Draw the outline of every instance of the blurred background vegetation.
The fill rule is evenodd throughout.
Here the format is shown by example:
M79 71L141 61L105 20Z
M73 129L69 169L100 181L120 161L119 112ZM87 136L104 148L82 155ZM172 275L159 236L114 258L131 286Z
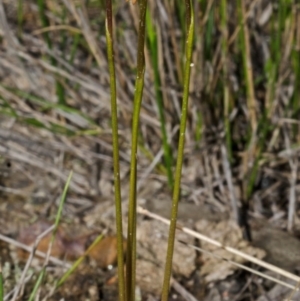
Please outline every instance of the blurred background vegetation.
M185 153L186 158L182 184L182 196L197 203L213 201L215 208L229 211L242 222L244 212L271 217L281 213L287 228L291 230L297 218L298 164L300 141L300 9L297 0L235 0L198 0L194 2L196 24ZM71 191L89 197L105 194L98 185L101 173L106 173L109 182L112 178L109 78L106 54L105 27L105 9L103 1L66 0L58 1L13 1L1 0L0 4L1 24L0 74L1 78L0 91L1 140L0 153L2 157L52 174L65 181L70 168L76 166ZM145 187L147 178L159 179L166 187L172 187L181 109L185 31L185 8L182 1L150 1L147 16L147 36L145 85L141 115L138 170L141 175L138 188ZM114 1L114 39L119 115L119 120L123 181L128 182L130 129L136 64L138 6L121 1ZM64 151L65 157L58 163L49 152ZM189 169L198 161L197 170ZM43 145L40 149L33 145Z
M250 238L251 234L247 229L247 217L264 217L277 222L281 228L296 232L300 230L299 209L299 177L298 166L300 146L300 3L296 0L194 0L195 33L184 163L181 190L182 200L200 205L208 204L212 211L230 214L245 230L245 237ZM0 191L9 200L16 196L33 204L30 217L41 214L54 217L58 204L57 198L72 168L74 173L64 213L68 219L81 218L85 211L95 207L99 200L113 199L112 147L109 80L105 33L105 2L98 0L0 0ZM170 199L176 157L181 110L185 40L186 35L185 6L182 0L148 0L145 55L146 61L145 83L140 123L138 170L138 195L150 202L157 198ZM131 129L137 49L138 6L122 1L113 1L114 42L118 100L122 192L124 201L128 198ZM18 211L26 206L17 202L11 207ZM5 227L9 217L0 220L0 227Z

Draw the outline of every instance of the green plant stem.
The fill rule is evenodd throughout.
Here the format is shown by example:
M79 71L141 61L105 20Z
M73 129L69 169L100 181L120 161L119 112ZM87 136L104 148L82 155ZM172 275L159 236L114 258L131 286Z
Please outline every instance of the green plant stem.
M169 186L171 190L173 187L173 180L172 165L173 160L170 146L168 142L165 119L164 114L164 110L163 95L161 89L161 80L159 70L158 44L157 39L157 33L155 27L152 22L151 17L148 11L147 18L147 33L150 46L152 65L154 72L154 81L156 101L160 120L162 137L163 146L164 154L164 159L166 167Z
M116 226L117 230L117 241L118 273L119 295L119 301L126 301L125 289L124 268L124 263L123 240L122 217L121 183L120 178L119 155L118 132L117 105L116 82L114 59L113 42L113 35L112 12L112 0L106 0L106 31L107 51L110 80L111 103L112 127L113 153L114 179L115 195Z
M178 206L180 191L181 176L183 160L184 150L185 134L187 117L188 103L189 92L190 76L191 69L192 53L194 34L194 15L192 3L190 0L185 0L186 8L187 37L186 42L185 58L186 58L184 74L183 99L182 106L182 115L180 123L180 129L177 162L175 174L175 178L173 194L172 209L170 226L169 231L168 245L165 269L163 287L162 296L161 301L167 301L169 292L173 255L175 236L176 224L177 220Z
M140 15L139 18L138 41L137 54L137 73L135 86L134 103L134 108L132 126L131 162L130 169L130 187L129 200L128 223L127 245L126 268L126 287L127 301L135 301L135 286L136 264L136 198L137 176L137 152L139 128L139 118L142 98L144 83L145 61L144 53L145 37L145 31L147 4L147 0L139 0Z
M29 298L28 301L33 301L35 298L39 288L43 280L46 270L45 266L44 266L39 274L38 278L31 293Z

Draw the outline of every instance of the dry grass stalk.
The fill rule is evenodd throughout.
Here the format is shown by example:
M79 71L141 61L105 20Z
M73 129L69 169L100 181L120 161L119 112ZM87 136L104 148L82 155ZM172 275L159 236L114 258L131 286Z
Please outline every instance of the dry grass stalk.
M254 257L244 253L236 249L232 248L228 246L225 246L214 240L197 232L185 227L178 226L178 229L190 235L199 239L207 242L216 246L224 249L229 252L239 256L251 262L260 266L276 273L292 280L296 281L297 283L300 282L300 277L297 276L293 274L268 263ZM170 221L156 214L152 213L145 209L141 207L137 208L138 213L145 215L152 218L160 221L168 225L170 224Z

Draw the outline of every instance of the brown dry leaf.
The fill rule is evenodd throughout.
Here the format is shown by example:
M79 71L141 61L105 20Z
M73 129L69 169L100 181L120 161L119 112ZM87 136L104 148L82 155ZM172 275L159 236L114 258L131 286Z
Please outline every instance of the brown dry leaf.
M93 248L88 254L91 259L93 259L100 268L106 268L110 265L114 265L116 263L117 259L117 237L115 236L108 236L104 238L99 242ZM127 244L125 240L123 240L123 249L126 250L126 246Z
M258 248L252 247L247 241L243 240L241 229L233 221L229 220L218 222L211 222L204 220L200 220L195 225L197 231L221 243L221 244L235 248L247 254L261 259L265 256L265 252ZM203 264L201 268L201 273L205 278L207 282L221 280L232 274L238 268L230 263L214 257L212 255L214 255L242 264L246 262L246 260L236 255L230 253L223 249L205 242L201 242L201 246L203 249L212 253L211 255L202 253L202 258Z
M76 259L84 253L85 249L85 244L88 236L75 237L75 238L69 236L62 226L60 225L56 234L54 242L52 246L51 252L51 256L59 258L65 258L68 260L72 260ZM19 234L17 238L18 241L29 246L33 245L38 235L39 235L48 229L51 225L48 221L40 220L35 223L29 226L22 229ZM47 253L48 248L52 237L52 233L50 233L42 238L38 245L37 250L42 252ZM18 249L17 253L18 257L22 262L28 259L29 253L23 250Z
M84 254L86 243L90 235L86 235L75 237L73 237L62 228L62 226L59 226L51 251L51 255L58 258L65 258L69 260L74 260ZM96 265L101 268L105 268L110 265L115 265L117 258L117 240L116 236L107 236L98 243L88 254L89 258L95 261ZM21 230L17 240L27 245L33 245L38 235L39 235L50 227L52 225L46 221L39 221L34 224ZM41 240L37 248L40 251L46 253L50 244L52 233L50 233ZM27 260L29 253L23 250L18 250L17 254L20 260L23 261ZM126 250L126 240L124 240L124 250Z
M20 242L29 246L33 245L38 235L39 235L48 229L52 225L46 221L41 220L21 230L17 239ZM64 240L64 234L63 230L59 226L53 245L52 244L51 256L61 258L65 252L66 247ZM48 248L51 240L52 233L49 234L42 238L36 249L42 252L47 253ZM20 260L23 261L27 260L29 253L21 249L18 249L17 254Z

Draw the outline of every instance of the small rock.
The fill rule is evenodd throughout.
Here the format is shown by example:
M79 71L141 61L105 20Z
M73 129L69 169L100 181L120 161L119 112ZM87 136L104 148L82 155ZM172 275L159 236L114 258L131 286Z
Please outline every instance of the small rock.
M162 279L158 279L158 275L163 274L166 257L169 227L163 224L153 220L144 220L137 226L138 255L140 259L149 262L156 262L156 268L153 267L153 275L143 275L144 273L143 268L139 273L141 279L150 279L149 277L156 278L152 281L153 285L153 290L158 289L157 281L160 283L159 290L161 289ZM193 238L180 231L176 231L176 237L173 260L173 272L178 275L189 277L195 268L196 255L195 250L176 241L181 240L191 244L193 243ZM142 263L145 265L151 267L150 263ZM144 280L141 282L144 283L148 281ZM139 284L139 277L137 277L137 280ZM151 286L151 281L149 281L149 286Z
M160 295L161 293L163 281L164 270L160 267L158 266L154 263L149 261L138 259L137 258L136 265L136 274L137 284L143 292L146 292L151 293L156 295Z

